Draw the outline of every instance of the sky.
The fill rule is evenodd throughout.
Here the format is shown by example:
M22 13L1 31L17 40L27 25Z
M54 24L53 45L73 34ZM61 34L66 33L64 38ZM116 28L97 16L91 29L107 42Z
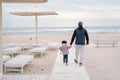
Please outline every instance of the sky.
M50 27L72 27L77 26L78 22L81 21L82 21L84 26L120 26L120 0L48 0L48 2L46 3L40 4L42 3L36 4L23 4L7 3L3 3L2 6L2 22L3 27L25 27L23 26L30 27L34 27L35 25L35 17L31 16L18 16L9 14L9 12L13 12L18 11L16 12L25 11L30 11L34 10L45 11L54 11L58 13L58 15L50 16L39 16L38 19L38 24L39 26Z

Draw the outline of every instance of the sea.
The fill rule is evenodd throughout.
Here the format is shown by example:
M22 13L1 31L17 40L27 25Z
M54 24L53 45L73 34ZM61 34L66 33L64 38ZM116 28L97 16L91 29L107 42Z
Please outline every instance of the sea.
M103 34L101 33L108 34L120 34L120 26L85 26L84 28L89 32L87 33L94 34ZM27 26L29 27L3 27L2 30L3 35L24 35L35 34L36 32L36 28L35 27L31 27ZM76 29L78 27L67 27L69 26L63 27L45 27L39 26L38 29L38 34L72 34L75 28Z

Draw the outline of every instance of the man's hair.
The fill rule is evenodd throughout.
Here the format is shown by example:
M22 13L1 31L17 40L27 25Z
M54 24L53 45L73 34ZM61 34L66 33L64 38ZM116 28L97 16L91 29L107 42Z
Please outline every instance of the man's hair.
M81 20L78 24L78 26L82 26L83 24Z
M67 41L63 40L62 43L63 44L67 44Z

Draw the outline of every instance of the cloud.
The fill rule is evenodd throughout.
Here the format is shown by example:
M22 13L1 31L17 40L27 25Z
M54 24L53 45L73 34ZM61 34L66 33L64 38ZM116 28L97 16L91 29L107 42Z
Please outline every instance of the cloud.
M28 23L33 26L32 24L34 24L31 19L32 18L26 19L28 18L24 18L22 21L23 17L13 16L9 14L9 12L16 11L34 10L36 6L40 11L55 11L60 15L55 16L43 17L39 17L40 19L39 23L42 25L46 25L46 26L51 25L53 26L52 22L53 23L54 21L55 25L73 25L78 21L81 20L86 21L84 22L88 25L94 25L94 23L96 23L100 25L103 25L110 22L112 25L112 21L114 25L118 24L119 26L119 22L116 20L120 20L120 5L120 0L68 0L49 0L48 3L40 4L3 4L3 25L6 26L12 25L15 26L18 24L21 25L29 25ZM15 20L13 21L16 21L16 23L13 23L11 20L11 18ZM24 20L28 20L26 21L26 24L24 24ZM22 22L19 22L20 21ZM47 23L44 23L45 22Z

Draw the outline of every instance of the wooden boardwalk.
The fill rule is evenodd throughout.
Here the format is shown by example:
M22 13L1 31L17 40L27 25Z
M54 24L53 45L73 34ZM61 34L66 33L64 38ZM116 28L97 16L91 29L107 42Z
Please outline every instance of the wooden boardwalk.
M1 80L48 80L48 75L3 75L2 79L0 79Z
M31 75L3 75L2 79L0 79L1 80L90 80L89 76L86 71L84 67L85 66L81 66L81 67L73 61L74 59L74 49L71 49L70 51L69 58L69 62L67 67L64 63L63 65L62 58L63 60L63 55L58 54L55 65L54 66L53 70L51 74L51 75L46 74L42 74L34 75L35 74Z
M74 49L70 49L69 59L68 66L65 65L67 64L63 64L63 55L58 54L54 68L51 75L50 80L90 80L89 76L86 71L84 67L85 66L81 66L81 67L73 61L74 59L74 53L75 55Z

